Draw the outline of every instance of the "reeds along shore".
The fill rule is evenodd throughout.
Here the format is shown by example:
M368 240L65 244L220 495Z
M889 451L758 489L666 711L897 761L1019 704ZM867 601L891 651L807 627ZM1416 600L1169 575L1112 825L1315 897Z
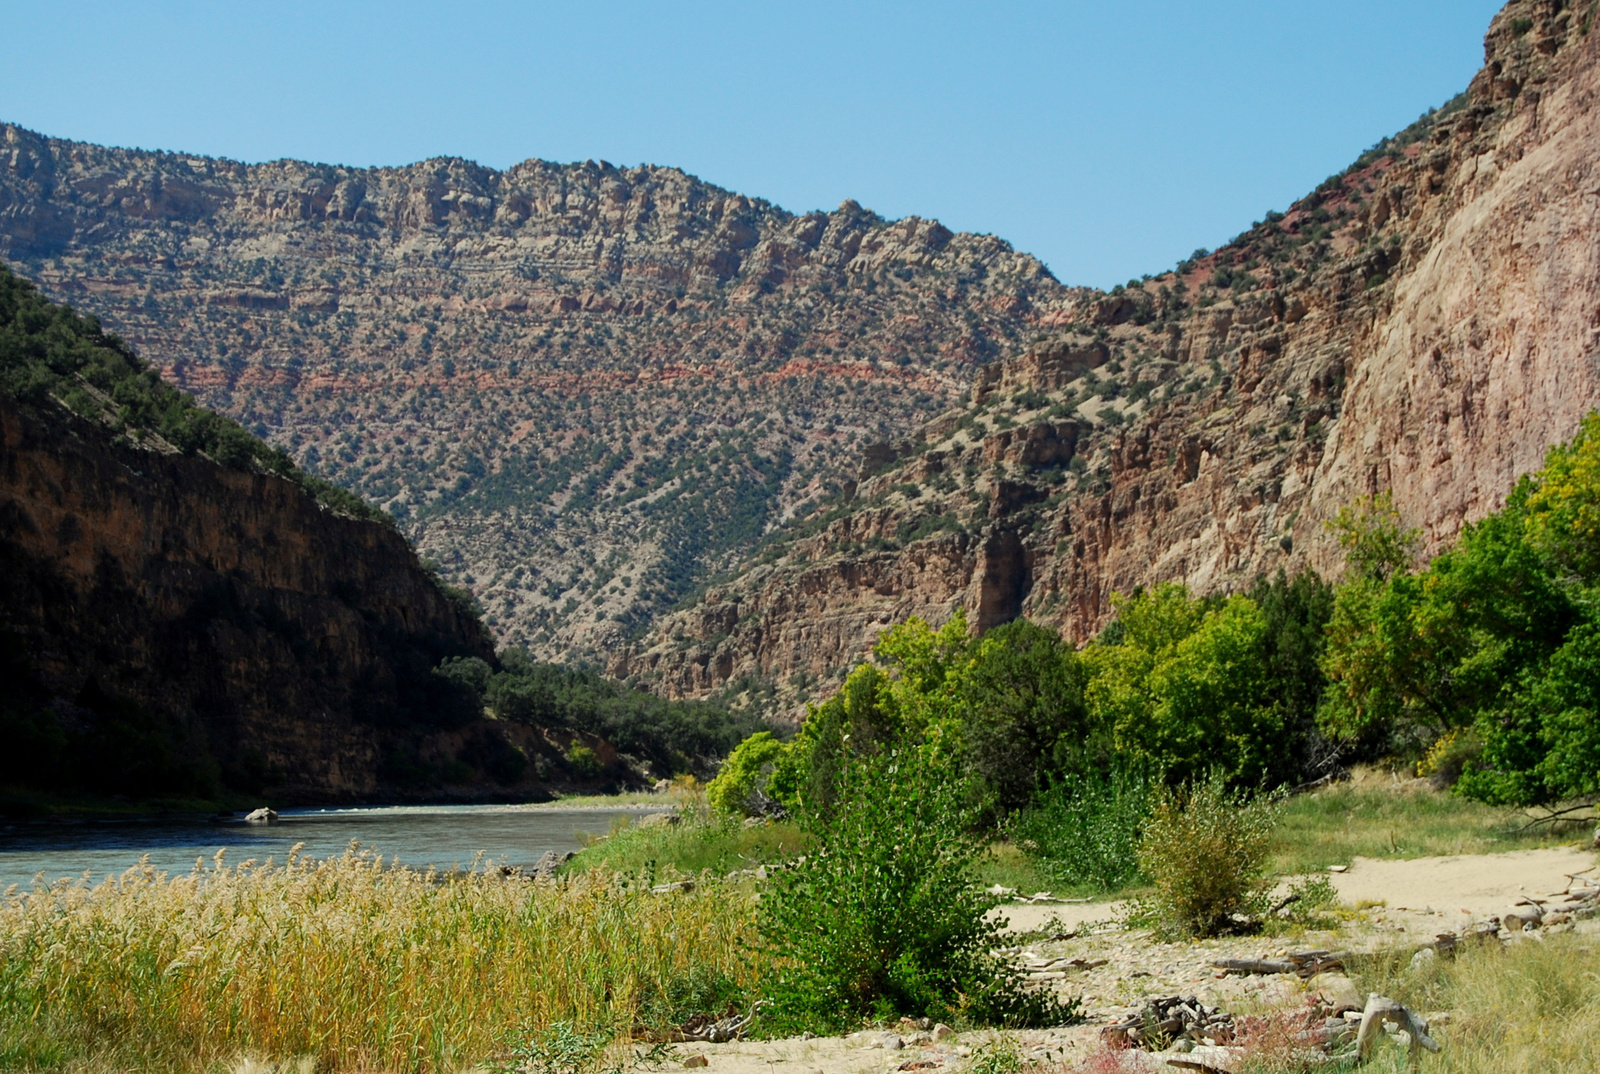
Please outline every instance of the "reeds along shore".
M503 1054L519 1027L567 1022L580 1029L625 1032L653 1011L666 1018L687 987L728 994L742 991L754 969L747 963L753 914L748 894L720 886L663 897L606 875L578 877L556 884L507 879L488 869L446 876L396 868L354 847L340 858L226 866L221 861L174 878L140 867L97 885L64 883L10 896L0 908L0 1066L200 1069L244 1055L274 1058L314 1056L319 1070L453 1070Z

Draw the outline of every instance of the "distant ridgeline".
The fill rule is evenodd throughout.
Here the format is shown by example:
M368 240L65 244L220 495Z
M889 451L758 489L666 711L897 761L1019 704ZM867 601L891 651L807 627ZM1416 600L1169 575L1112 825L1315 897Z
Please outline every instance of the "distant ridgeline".
M721 713L706 706L652 704L576 673L541 675L527 660L500 665L468 599L441 586L385 517L353 495L299 472L286 456L162 381L124 343L0 267L0 680L7 686L0 696L0 786L14 795L214 800L261 794L276 802L418 797L523 797L547 795L550 784L598 787L693 765L673 744L724 751L746 728L716 734ZM578 724L613 728L644 759L630 766L609 743ZM510 719L487 718L483 695L492 685ZM698 728L671 722L691 710L714 714Z

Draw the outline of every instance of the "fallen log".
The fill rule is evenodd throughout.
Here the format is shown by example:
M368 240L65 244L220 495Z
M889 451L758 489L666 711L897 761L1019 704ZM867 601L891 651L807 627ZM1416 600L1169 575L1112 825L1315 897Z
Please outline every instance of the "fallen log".
M1306 980L1320 973L1344 968L1342 955L1327 951L1294 952L1282 959L1220 959L1213 961L1212 966L1225 972L1242 975L1257 975L1294 974Z
M1287 960L1255 959L1219 959L1212 962L1213 967L1229 973L1244 975L1269 975L1294 973L1297 969L1295 964Z

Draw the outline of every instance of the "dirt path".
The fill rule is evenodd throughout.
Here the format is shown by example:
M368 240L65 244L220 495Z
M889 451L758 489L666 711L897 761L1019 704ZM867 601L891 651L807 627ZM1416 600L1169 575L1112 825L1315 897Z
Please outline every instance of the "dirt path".
M1496 854L1427 857L1405 860L1387 860L1356 857L1346 872L1329 875L1343 902L1353 906L1364 902L1385 905L1391 922L1400 915L1452 917L1450 928L1458 921L1501 915L1522 897L1559 893L1569 889L1568 875L1585 870L1600 884L1600 872L1593 852L1569 846ZM1055 921L1063 932L1118 918L1123 903L1115 902L1010 904L994 912L1009 919L1009 931L1027 933L1049 929Z
M1077 1059L1096 1051L1099 1027L1137 1010L1154 995L1196 994L1206 1003L1244 1014L1305 1001L1307 985L1294 976L1229 977L1213 969L1214 958L1278 958L1292 950L1321 948L1363 950L1426 944L1445 931L1460 932L1473 923L1506 913L1520 898L1553 896L1556 906L1571 883L1567 874L1583 872L1600 883L1595 853L1566 847L1496 854L1438 857L1396 861L1355 858L1346 873L1330 875L1346 906L1373 904L1336 931L1308 932L1291 937L1239 937L1163 944L1144 932L1126 930L1116 923L1120 903L1010 905L999 909L1018 938L1033 937L1016 954L1022 960L1076 959L1089 968L1068 974L1054 984L1063 995L1083 996L1087 1024L1063 1029L1009 1033L1025 1055ZM954 1074L995 1034L977 1031L934 1042L912 1032L870 1031L849 1036L681 1046L682 1059L705 1057L708 1074L876 1074L897 1071Z
M1560 847L1486 855L1464 855L1403 860L1353 859L1347 872L1331 876L1342 900L1353 905L1365 901L1383 902L1393 910L1418 910L1484 917L1501 913L1522 897L1565 892L1570 886L1568 875L1588 870L1588 875L1598 880L1595 854L1573 847Z

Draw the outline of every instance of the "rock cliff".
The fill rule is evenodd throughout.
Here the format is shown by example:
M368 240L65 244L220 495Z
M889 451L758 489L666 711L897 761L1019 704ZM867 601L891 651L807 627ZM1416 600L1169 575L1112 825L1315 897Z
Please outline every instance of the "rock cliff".
M1548 446L1569 437L1600 396L1600 33L1592 33L1597 4L1516 0L1496 17L1486 39L1486 65L1464 96L1376 149L1283 214L1272 214L1230 245L1128 289L1074 296L1048 317L1049 337L977 373L970 403L865 454L853 493L791 528L737 573L612 664L672 694L698 694L745 674L778 679L796 699L864 654L880 629L913 613L941 622L959 605L982 626L1024 613L1083 641L1108 619L1111 594L1174 579L1207 593L1245 587L1259 574L1310 567L1337 575L1341 564L1323 523L1355 496L1386 490L1435 552L1471 521L1498 507L1518 475L1538 466Z
M768 530L831 493L863 442L900 436L958 399L978 364L1016 347L1071 295L1036 261L992 237L952 233L932 220L885 221L855 203L798 216L667 168L527 162L502 172L447 158L400 168L359 169L285 161L256 165L178 154L106 149L0 125L0 254L53 297L101 317L181 386L293 455L299 464L384 506L449 579L475 592L500 640L527 645L541 659L607 654L715 572L734 565Z
M114 442L109 430L57 408L37 408L0 393L0 634L11 662L10 703L26 695L54 720L54 748L31 762L46 767L65 750L68 762L105 770L92 779L71 771L57 781L104 794L127 789L170 796L202 796L224 789L270 794L275 801L357 799L408 792L395 765L438 751L431 739L462 730L478 716L458 703L431 670L446 656L491 655L478 624L422 571L403 537L386 525L334 515L290 480L226 469L210 461Z
M541 781L561 775L574 735L486 719L478 692L462 682L460 670L488 672L488 663L441 666L450 658L494 659L487 639L465 597L440 587L393 526L349 495L308 478L283 457L167 385L123 342L0 268L0 683L1 788L13 791L166 799L258 794L282 803L434 795L539 794ZM590 735L585 743L618 772L616 753Z

